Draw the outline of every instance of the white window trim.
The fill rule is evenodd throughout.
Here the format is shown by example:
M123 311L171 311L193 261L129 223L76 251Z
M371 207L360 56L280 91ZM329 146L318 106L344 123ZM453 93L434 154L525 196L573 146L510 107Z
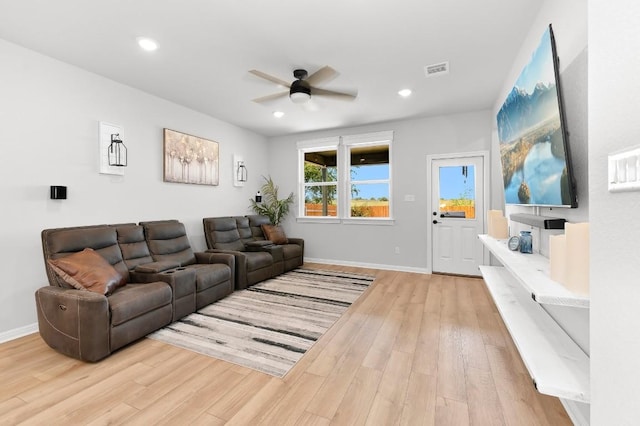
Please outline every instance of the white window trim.
M337 155L339 154L340 137L329 137L324 138L297 142L299 171L298 172L298 197L300 200L298 210L297 221L331 223L340 222L340 218L331 216L308 216L304 215L305 209L305 189L306 185L304 179L304 158L306 153L311 152L315 152L325 150L335 150ZM340 169L338 166L338 171L337 182L333 183L319 182L313 183L318 186L331 186L335 185L338 193L338 202L340 202Z
M298 197L302 200L299 204L297 222L304 223L333 223L379 225L390 225L396 223L393 218L392 161L393 130L370 133L331 137L302 141L297 142L299 173ZM351 192L350 187L351 183L350 172L343 179L342 174L350 169L350 158L348 154L353 146L361 147L389 144L389 180L377 180L355 181L359 183L389 183L389 218L368 218L350 217ZM337 151L338 161L337 192L338 202L338 216L304 216L304 195L305 191L304 172L304 155L308 152L333 149Z

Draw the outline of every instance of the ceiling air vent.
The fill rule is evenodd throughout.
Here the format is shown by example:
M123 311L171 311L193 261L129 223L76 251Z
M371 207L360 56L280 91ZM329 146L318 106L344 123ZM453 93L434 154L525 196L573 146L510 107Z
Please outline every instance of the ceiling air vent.
M436 64L428 65L424 67L426 77L432 77L432 76L448 74L449 72L449 62L442 62Z

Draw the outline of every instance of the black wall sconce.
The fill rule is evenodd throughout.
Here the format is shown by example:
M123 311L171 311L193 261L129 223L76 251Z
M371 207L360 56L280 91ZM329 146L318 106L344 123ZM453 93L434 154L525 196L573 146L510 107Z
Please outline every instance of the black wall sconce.
M255 201L258 203L262 202L262 196L260 191L258 191L255 196Z
M50 186L50 199L58 200L63 199L67 199L67 187L65 186Z
M108 148L108 160L109 166L127 167L127 149L120 137L119 134L111 134L111 142Z

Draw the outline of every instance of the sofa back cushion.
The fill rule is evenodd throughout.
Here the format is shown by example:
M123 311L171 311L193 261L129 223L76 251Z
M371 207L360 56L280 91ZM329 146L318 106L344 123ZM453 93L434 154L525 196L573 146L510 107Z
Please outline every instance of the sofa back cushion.
M143 222L139 223L143 226L146 241L151 255L154 261L169 261L178 262L180 266L184 266L196 263L195 255L190 245L184 225L180 222L176 220L169 220L167 221Z
M203 221L204 230L208 248L213 249L244 251L244 246L238 228L236 219L232 217L218 217L216 218L204 218Z
M103 257L123 278L126 283L129 279L128 269L124 261L117 239L116 227L108 225L89 226L47 229L43 230L41 234L45 266L50 285L65 288L73 288L62 279L51 267L48 261L71 255L82 251L86 248L90 248Z
M248 218L244 216L237 216L233 218L237 221L236 222L240 239L244 245L247 243L254 241L254 239L252 235L252 231L250 227Z
M262 240L266 238L263 232L262 225L272 225L268 217L263 215L249 215L247 216L249 223L253 238L257 240Z
M154 261L149 250L144 233L144 228L139 225L125 225L116 227L117 235L117 240L121 250L125 264L130 271L135 269L139 265L150 263Z

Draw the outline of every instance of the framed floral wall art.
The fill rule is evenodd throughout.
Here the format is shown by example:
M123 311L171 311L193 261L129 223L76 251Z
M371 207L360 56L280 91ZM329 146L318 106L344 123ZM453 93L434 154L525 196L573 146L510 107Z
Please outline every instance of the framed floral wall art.
M219 182L219 146L217 142L165 128L164 133L164 157L163 180L167 182L196 184L217 186Z

